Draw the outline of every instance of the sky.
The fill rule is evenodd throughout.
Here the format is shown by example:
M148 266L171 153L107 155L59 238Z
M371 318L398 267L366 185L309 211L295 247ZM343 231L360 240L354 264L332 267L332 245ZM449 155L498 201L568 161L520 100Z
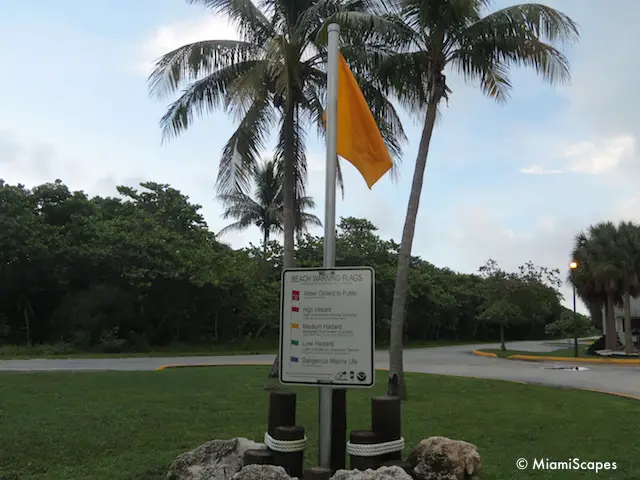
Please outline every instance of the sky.
M490 257L508 271L528 261L561 271L564 280L574 235L591 224L605 220L640 220L640 161L638 116L640 64L634 60L640 37L634 19L640 18L640 2L588 0L549 0L545 3L571 16L580 25L580 42L563 50L571 62L571 82L564 86L551 86L529 69L512 69L513 90L507 104L497 104L455 75L447 76L452 94L435 129L428 161L412 253L439 266L473 274ZM116 195L116 184L137 187L143 180L169 184L200 205L210 228L216 232L225 226L214 189L221 149L235 128L234 119L222 113L209 114L176 139L163 144L159 121L171 99L159 100L149 95L147 78L154 60L171 49L197 40L235 37L236 33L224 18L215 17L201 6L188 6L185 0L57 0L4 0L0 5L0 178L11 184L21 183L29 187L60 179L73 190L82 190L91 195ZM369 218L382 237L400 242L421 126L402 113L408 139L396 182L387 175L370 190L354 167L344 161L345 197L338 199L337 215ZM310 129L308 142L309 190L318 205L315 213L323 219L324 191L324 145ZM226 235L220 239L236 248L260 243L260 232L256 229ZM571 288L564 286L565 305L572 306ZM502 0L494 2L493 10L510 4ZM309 232L321 236L322 228Z

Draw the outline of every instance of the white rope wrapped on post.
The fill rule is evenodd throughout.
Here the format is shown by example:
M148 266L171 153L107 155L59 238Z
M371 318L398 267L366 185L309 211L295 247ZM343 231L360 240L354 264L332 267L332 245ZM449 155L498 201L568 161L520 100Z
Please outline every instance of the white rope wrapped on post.
M275 452L282 453L291 453L303 451L307 445L307 437L297 440L286 440L288 441L274 439L267 431L264 436L264 442L268 448Z
M347 453L350 455L362 457L373 457L404 450L405 441L402 437L399 439L383 443L371 444L355 444L347 441Z

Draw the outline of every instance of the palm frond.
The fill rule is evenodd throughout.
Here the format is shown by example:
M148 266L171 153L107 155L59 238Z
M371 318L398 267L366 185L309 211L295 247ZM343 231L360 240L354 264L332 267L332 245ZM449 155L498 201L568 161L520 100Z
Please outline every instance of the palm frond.
M228 225L219 231L215 236L222 236L228 233L235 231L242 231L249 227L253 225L253 222L247 218L243 218L240 220L232 223Z
M476 25L483 24L492 25L495 32L502 31L502 33L512 37L523 36L532 36L543 41L567 43L573 43L579 39L579 25L569 17L556 9L540 4L529 3L511 6L501 9L489 14L480 20Z
M300 215L300 225L303 230L307 230L309 226L318 226L318 227L322 226L321 220L316 216L312 214L301 212Z
M240 191L228 194L221 194L217 196L217 199L224 205L225 209L223 213L222 218L226 219L231 218L236 218L251 212L255 213L262 211L262 206L259 204L248 195Z
M326 132L325 125L323 119L324 111L324 107L326 100L326 89L319 87L318 83L326 82L326 75L322 72L316 69L310 69L319 74L319 78L313 78L314 72L310 72L310 76L313 81L306 81L304 89L300 98L300 108L302 113L306 115L306 119L311 125L315 125L317 132L319 138L323 138Z
M483 10L491 4L493 0L432 0L428 1L420 0L398 0L398 7L406 24L415 31L423 32L426 39L430 42L443 34L447 36L461 30L469 24L479 20Z
M249 61L223 67L206 77L191 84L178 99L171 104L160 121L163 135L163 142L182 133L190 126L195 117L200 117L217 109L224 108L237 97L239 90L234 88L234 83L240 78L255 67L257 62Z
M241 38L246 39L252 43L259 45L273 35L273 26L269 20L256 4L249 0L186 0L189 5L200 4L212 10L214 14L221 14L225 16L233 23L237 25Z
M427 52L419 51L417 52L408 52L382 56L377 61L378 68L377 77L382 92L393 97L412 115L422 117L430 96L427 73L424 67L429 61Z
M218 192L223 193L228 193L236 190L247 191L251 181L251 176L255 165L259 162L260 154L265 147L265 143L268 138L273 121L273 109L267 98L257 98L253 103L240 123L238 127L225 146L221 157L216 185Z
M271 97L271 93L268 85L270 80L267 71L269 67L269 61L263 58L262 60L251 62L250 67L239 73L227 88L227 94L225 100L225 109L232 114L236 121L241 120L247 113L257 98Z
M307 197L302 197L297 199L298 207L302 210L312 209L316 207L315 201L312 197L306 196Z
M508 67L512 65L520 65L532 68L547 81L552 84L567 82L570 77L569 60L550 42L570 42L578 37L578 26L567 16L549 7L535 4L522 4L502 9L490 14L471 25L458 36L458 49L451 52L448 60L453 61L467 79L479 79L484 93L500 101L505 100L511 85L508 78Z
M261 51L260 47L248 42L229 40L209 40L192 43L178 48L164 55L157 60L154 69L148 79L149 90L152 95L162 98L177 91L181 84L197 80L204 75L209 75L219 69L259 58Z
M338 24L341 28L341 37L342 43L357 43L364 47L376 44L399 45L405 44L413 37L413 33L406 25L398 15L392 14L377 13L365 10L345 10L337 12L325 19L323 24L316 34L316 43L322 46L326 45L328 40L328 26L333 23Z
M480 87L483 93L501 103L505 103L508 99L509 93L512 85L508 77L508 70L505 65L499 62L495 62L489 57L485 56L481 50L477 49L469 49L465 50L458 50L452 58L451 61L452 66L466 79L478 79L480 83Z
M316 32L322 27L324 19L327 18L328 14L336 3L335 0L317 0L308 8L304 10L295 23L295 32L297 36L310 40L314 40L315 36L310 38L309 32L313 31Z

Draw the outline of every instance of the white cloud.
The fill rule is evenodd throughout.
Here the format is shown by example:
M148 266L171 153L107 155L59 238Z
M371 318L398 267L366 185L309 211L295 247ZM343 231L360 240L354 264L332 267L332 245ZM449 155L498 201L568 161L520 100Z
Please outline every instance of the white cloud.
M184 45L203 40L212 40L239 39L238 30L233 23L229 23L228 19L214 16L210 14L206 14L200 19L179 22L157 28L152 35L141 47L141 59L136 68L137 72L144 75L149 75L153 68L154 62L163 55Z
M556 169L552 169L536 164L534 164L520 170L520 172L525 174L540 175L547 175L562 174L564 170Z
M586 141L573 144L567 147L564 153L565 160L568 160L570 172L583 173L596 175L608 172L618 167L635 153L635 139L633 135L626 134L598 141Z

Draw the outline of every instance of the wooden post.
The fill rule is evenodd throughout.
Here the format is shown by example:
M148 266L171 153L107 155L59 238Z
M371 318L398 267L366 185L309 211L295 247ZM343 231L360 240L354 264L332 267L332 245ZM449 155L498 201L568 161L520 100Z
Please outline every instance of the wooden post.
M330 480L332 474L330 469L322 467L312 467L304 470L304 475L303 480Z
M294 392L280 391L274 391L269 394L268 428L268 434L275 438L275 428L279 426L294 426L296 417L296 395Z
M332 474L338 470L346 468L347 419L347 401L346 403L347 392L347 388L335 388L332 393L332 416L331 435L332 439L331 446L331 455L330 457Z
M304 451L292 452L278 452L274 451L274 465L282 466L285 469L289 476L299 478L302 476L303 471ZM302 440L305 435L305 431L304 427L296 426L279 426L275 428L274 436L273 434L272 437L277 440L287 441Z
M267 449L262 450L260 449L256 449L254 450L246 450L243 455L243 466L254 464L262 465L265 464L274 465L274 457L273 452Z
M400 439L402 436L401 397L389 396L381 396L371 398L371 414L372 430L378 434L380 443L383 443ZM392 460L402 460L402 450L379 456L378 459L379 463Z
M380 443L380 436L375 432L367 430L350 431L350 440L351 444L368 445ZM377 464L379 461L379 457L367 457L352 455L350 455L350 469L357 469L362 471L368 469L375 469Z

